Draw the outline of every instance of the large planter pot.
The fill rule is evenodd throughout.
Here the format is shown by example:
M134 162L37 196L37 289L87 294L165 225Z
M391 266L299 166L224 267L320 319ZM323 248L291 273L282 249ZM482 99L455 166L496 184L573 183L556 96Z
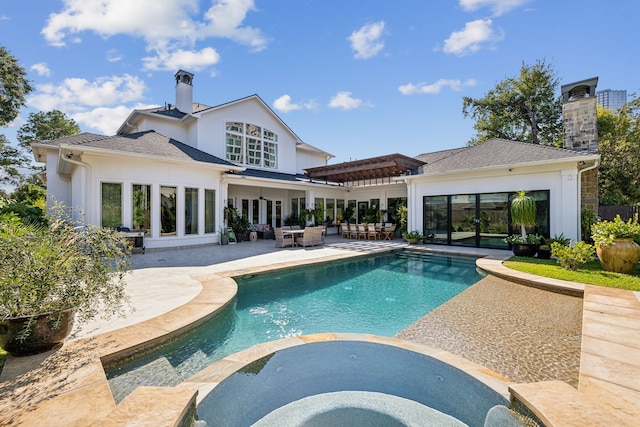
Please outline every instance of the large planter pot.
M633 273L640 259L640 246L634 242L633 238L615 238L612 245L601 245L596 248L596 252L603 268L608 271L629 274Z
M65 311L43 314L36 316L30 332L25 338L20 336L25 326L31 318L29 317L23 317L11 318L0 321L0 346L9 353L16 356L21 356L39 353L49 350L62 343L72 330L75 316L75 310L65 310Z
M532 257L536 254L537 250L537 245L533 244L523 243L512 243L512 249L515 256L528 257Z
M547 249L539 248L537 250L537 258L542 259L550 259L551 257L551 249Z

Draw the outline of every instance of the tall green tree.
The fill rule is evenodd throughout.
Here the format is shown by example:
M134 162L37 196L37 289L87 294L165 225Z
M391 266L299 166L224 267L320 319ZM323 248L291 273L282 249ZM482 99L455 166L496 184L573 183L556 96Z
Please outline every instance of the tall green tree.
M601 156L601 164L599 168L599 197L601 205L632 205L640 202L640 99L635 98L616 113L598 106L598 150Z
M562 146L562 99L557 93L559 81L553 68L543 60L539 60L533 65L522 64L518 77L510 77L500 82L482 98L475 99L468 97L463 98L463 115L476 120L474 127L477 133L469 142L470 146L492 138L502 138L510 140L553 146Z
M25 105L25 96L33 90L26 77L26 72L4 46L0 46L0 126L5 126L17 117L20 108Z
M79 133L80 129L76 122L57 109L47 112L31 113L26 123L17 131L17 138L20 145L25 148L30 148L30 143L36 141L57 139L66 136L74 135Z
M22 150L11 145L4 135L0 135L0 184L13 186L21 183L24 179L22 171L29 166L29 160L27 156Z

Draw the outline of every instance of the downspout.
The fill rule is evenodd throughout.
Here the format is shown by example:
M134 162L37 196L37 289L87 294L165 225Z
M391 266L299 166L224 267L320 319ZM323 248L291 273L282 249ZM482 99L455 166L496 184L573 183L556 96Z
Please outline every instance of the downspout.
M587 171L593 170L599 166L599 159L596 159L593 165L578 171L578 188L577 195L578 201L579 217L577 234L579 241L583 241L582 236L581 222L582 218L581 217L582 213L581 206L581 196L582 178L582 174Z

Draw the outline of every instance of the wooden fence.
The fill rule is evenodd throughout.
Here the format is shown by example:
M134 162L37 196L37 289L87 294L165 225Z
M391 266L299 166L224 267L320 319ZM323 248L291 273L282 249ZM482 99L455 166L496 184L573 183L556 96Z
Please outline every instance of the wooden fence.
M615 215L620 215L621 219L626 221L629 219L634 217L634 215L638 215L640 212L639 206L600 206L598 210L598 216L603 220L612 220L617 216Z

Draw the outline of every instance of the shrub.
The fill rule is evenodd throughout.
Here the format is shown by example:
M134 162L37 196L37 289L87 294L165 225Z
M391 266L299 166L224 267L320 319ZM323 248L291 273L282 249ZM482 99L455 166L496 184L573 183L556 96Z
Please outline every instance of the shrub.
M117 231L78 221L72 221L70 215L61 205L52 208L49 224L25 224L6 215L0 223L0 308L0 319L25 316L32 317L39 314L75 308L81 321L90 319L100 314L106 317L116 314L123 314L128 299L125 293L125 275L130 269L130 251L122 234Z
M566 246L554 241L551 246L553 256L558 258L557 263L562 267L569 270L575 270L580 266L594 259L595 254L595 250L593 246L581 241L572 246Z
M633 238L638 244L640 241L640 223L638 223L638 216L636 215L627 221L623 221L619 215L618 215L611 221L603 221L594 223L591 228L592 238L596 247L603 245L608 245L612 244L615 238Z

